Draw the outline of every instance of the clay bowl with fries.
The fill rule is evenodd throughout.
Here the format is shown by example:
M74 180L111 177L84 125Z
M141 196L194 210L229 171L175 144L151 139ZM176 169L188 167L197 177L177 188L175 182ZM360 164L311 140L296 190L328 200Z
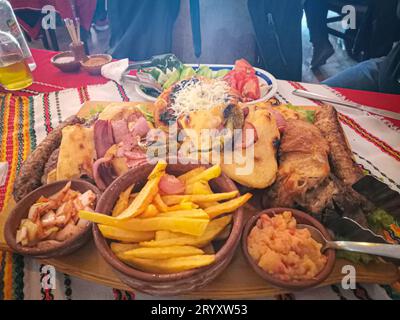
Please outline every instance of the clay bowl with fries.
M148 294L160 296L170 296L183 294L197 289L212 281L228 266L240 241L243 224L243 205L251 198L250 194L241 196L232 180L223 174L219 166L203 166L187 164L168 164L160 162L156 165L146 164L133 169L117 179L105 190L96 207L96 213L82 212L81 218L93 221L93 233L96 246L103 257L112 267L122 281L129 286Z

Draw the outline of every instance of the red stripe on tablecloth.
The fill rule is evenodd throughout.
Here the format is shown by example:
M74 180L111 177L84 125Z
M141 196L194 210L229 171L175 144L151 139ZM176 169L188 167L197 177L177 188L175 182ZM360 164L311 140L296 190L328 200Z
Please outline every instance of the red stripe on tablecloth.
M379 93L375 92L354 90L348 89L338 88L337 88L331 90L335 91L347 99L360 104L394 112L400 113L400 95ZM400 120L385 117L385 119L400 128Z
M13 159L14 151L13 153L14 147L14 143L13 139L14 131L15 106L15 98L11 96L9 106L7 106L7 101L5 107L9 109L9 114L8 119L4 119L4 123L5 123L7 127L6 148L6 152L5 159L7 163L8 161L9 168L5 182L4 186L0 187L0 212L3 208L8 184L10 179Z
M358 103L375 107L395 112L400 112L400 95L392 94L387 94L375 92L354 90L341 88L333 88L344 96L347 97L353 101Z
M400 161L400 152L396 150L386 143L370 133L360 125L353 119L341 113L338 113L340 121L349 127L359 135L379 148L381 151L394 158L395 160ZM304 86L297 82L289 81L290 84L296 89L300 89L308 91ZM319 105L324 105L321 102L312 100Z
M398 161L400 161L400 152L397 151L387 144L368 132L356 122L352 119L340 113L338 114L339 118L341 122L346 124L349 127L369 141L379 148L381 151L386 153L392 156L393 157Z

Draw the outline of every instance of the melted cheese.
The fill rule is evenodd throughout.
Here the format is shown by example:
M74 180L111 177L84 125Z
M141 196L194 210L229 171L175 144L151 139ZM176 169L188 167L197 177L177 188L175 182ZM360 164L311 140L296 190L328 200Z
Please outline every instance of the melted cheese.
M200 81L186 86L175 93L174 102L171 106L175 116L178 118L183 114L188 114L193 111L202 110L209 110L217 105L224 104L228 101L230 88L227 82L223 80L215 80L213 81Z

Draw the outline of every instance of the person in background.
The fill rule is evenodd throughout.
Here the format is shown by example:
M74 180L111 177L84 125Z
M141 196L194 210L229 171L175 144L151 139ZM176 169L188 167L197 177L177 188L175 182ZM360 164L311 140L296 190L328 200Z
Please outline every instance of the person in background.
M373 91L385 93L400 94L400 42L397 43L386 57L374 58L360 63L324 81L324 84L334 87L339 87L353 89ZM397 7L397 16L400 20L400 0L398 0Z
M99 32L104 31L109 29L109 23L108 25L107 15L106 0L97 0L95 14L93 20L93 26L95 30Z
M244 58L253 65L256 65L256 44L253 27L247 8L247 0L181 0L180 12L174 27L173 53L184 62L195 63L233 64L236 60Z
M258 66L262 67L270 72L280 79L297 81L301 81L302 77L302 41L301 24L303 13L303 5L302 0L248 0L248 7L254 30L258 49L259 61Z
M131 60L142 60L147 59L155 55L171 52L173 27L179 11L180 4L180 0L138 0L132 1L108 0L108 16L111 34L110 41L110 52L115 59L128 58Z
M324 65L327 61L335 52L333 47L329 40L329 36L327 23L328 5L326 0L306 0L304 6L304 10L306 15L308 28L310 35L310 40L313 45L313 55L311 63L311 68L316 69Z
M338 87L351 89L372 91L395 94L400 94L400 43L398 43L386 57L376 58L365 61L345 70L338 74L324 81L323 83L332 87Z

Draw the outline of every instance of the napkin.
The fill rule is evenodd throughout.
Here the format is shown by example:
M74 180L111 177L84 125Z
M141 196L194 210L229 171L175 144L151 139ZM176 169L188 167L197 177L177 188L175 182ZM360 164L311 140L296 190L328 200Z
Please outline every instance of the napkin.
M103 66L101 70L101 75L106 78L114 81L121 85L122 83L122 75L124 71L128 68L129 64L129 59L124 59L113 62L112 62Z

